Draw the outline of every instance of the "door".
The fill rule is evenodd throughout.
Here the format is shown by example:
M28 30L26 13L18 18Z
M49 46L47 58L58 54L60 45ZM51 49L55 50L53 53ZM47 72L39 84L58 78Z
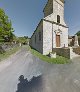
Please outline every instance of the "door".
M60 47L60 35L56 35L56 47Z

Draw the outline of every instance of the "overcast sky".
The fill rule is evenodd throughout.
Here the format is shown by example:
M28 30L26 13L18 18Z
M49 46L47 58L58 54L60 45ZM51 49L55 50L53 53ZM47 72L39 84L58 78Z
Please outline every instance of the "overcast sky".
M20 36L28 35L30 37L38 24L41 18L42 20L43 16L43 9L47 1L48 0L0 0L0 8L3 8L4 9L6 13L12 21L13 27L15 31L15 33L14 31L15 35ZM70 35L74 35L76 32L80 30L80 0L64 0L66 1L65 4L65 21L69 27L69 33Z

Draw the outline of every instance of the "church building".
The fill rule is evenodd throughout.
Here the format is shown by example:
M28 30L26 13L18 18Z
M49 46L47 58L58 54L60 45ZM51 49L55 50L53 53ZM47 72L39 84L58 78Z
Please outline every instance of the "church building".
M64 20L64 7L65 1L63 0L48 0L48 1L43 11L44 13L44 18L42 19L41 20L36 29L31 37L30 44L30 46L38 51L44 55L46 55L53 51L53 48L59 48L68 47L68 28Z

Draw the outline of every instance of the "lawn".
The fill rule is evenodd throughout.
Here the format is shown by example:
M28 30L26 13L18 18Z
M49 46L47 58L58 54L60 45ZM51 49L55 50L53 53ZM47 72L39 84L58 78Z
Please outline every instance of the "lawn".
M35 56L36 56L42 60L48 62L48 63L61 64L65 64L70 62L70 60L64 57L60 56L57 55L57 58L51 58L47 56L43 55L37 51L31 48L30 49L31 53Z

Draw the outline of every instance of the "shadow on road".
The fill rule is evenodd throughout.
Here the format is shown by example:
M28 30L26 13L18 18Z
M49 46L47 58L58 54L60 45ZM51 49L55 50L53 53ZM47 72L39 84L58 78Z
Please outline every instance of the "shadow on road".
M29 81L28 82L27 77L25 80L23 75L22 74L19 78L19 82L20 81L18 85L17 86L17 91L15 92L43 92L42 89L42 76L41 75L37 77L32 76L34 77Z

